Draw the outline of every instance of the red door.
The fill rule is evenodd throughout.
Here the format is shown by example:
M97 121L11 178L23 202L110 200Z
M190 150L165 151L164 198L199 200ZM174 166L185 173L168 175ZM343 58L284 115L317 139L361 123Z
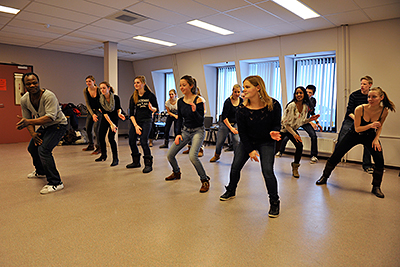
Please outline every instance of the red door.
M16 130L16 124L18 121L17 115L21 115L21 108L19 104L16 104L16 98L15 96L16 92L14 80L15 74L21 74L29 72L32 72L32 66L24 66L9 64L4 64L0 63L0 144L11 143L24 142L28 142L30 139L30 135L26 129L20 130ZM21 91L24 91L23 87Z

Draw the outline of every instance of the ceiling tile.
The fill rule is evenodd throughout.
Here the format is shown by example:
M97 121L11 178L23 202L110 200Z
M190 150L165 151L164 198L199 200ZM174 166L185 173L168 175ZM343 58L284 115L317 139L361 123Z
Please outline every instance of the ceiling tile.
M49 16L50 17L54 17L72 21L84 23L90 23L95 21L99 19L99 17L98 16L90 15L79 12L72 11L61 8L51 6L35 2L32 3L25 9L30 12Z
M241 9L233 11L226 13L252 25L263 28L282 23L282 20L273 16L262 10L256 7L253 6L242 8Z
M298 20L300 17L291 12L277 4L271 1L266 1L268 2L262 2L255 5L268 12L269 12L277 17L278 17L284 21L286 21L290 22Z
M30 3L32 1L24 0L1 0L0 5L1 5L9 7L20 9L22 9Z
M272 27L267 27L263 28L277 35L284 35L291 34L299 32L301 32L305 31L294 24L288 23L281 23L281 24L270 26Z
M254 25L247 23L246 22L236 18L236 17L229 15L222 14L218 14L216 15L210 16L203 19L201 20L203 21L228 30L235 32L239 32L240 31L254 29Z
M132 37L132 35L127 33L117 31L94 26L90 25L83 27L78 31L80 32L84 32L93 34L97 34L99 35L112 37L114 40L117 39L124 39Z
M70 29L62 28L57 26L34 22L27 21L23 20L15 19L8 24L10 26L33 30L40 31L48 32L62 35L67 34L72 31Z
M49 6L59 8L65 10L73 11L84 14L91 15L89 16L102 17L107 16L114 13L118 11L118 9L107 7L103 5L100 5L96 3L92 3L87 1L81 0L56 1L52 0L38 0L34 1L37 3L41 3Z
M16 18L18 19L39 23L45 25L49 24L50 26L54 25L62 28L71 29L76 29L81 27L85 25L85 24L67 20L57 18L29 12L21 12L23 13L17 15Z
M219 1L211 0L193 0L196 2L200 3L209 7L217 10L221 12L223 12L236 9L247 6L250 4L242 0Z
M155 20L173 25L179 24L190 20L190 16L184 16L179 14L159 7L142 2L127 8L127 10L153 19Z
M400 0L353 0L359 7L364 8L381 6L391 4L396 4L400 3Z
M101 5L113 8L119 10L125 9L137 3L141 2L141 0L116 0L112 1L108 0L85 0L85 1Z
M326 1L316 0L302 0L301 2L303 3L321 15L334 14L350 11L356 10L360 9L359 8L358 4L357 6L354 1L344 0L338 0L332 1L324 0Z
M30 38L33 36L39 38L44 38L55 39L61 37L62 35L60 34L44 31L35 30L26 28L16 27L7 25L7 26L4 27L1 32L9 32L21 35L22 37L25 36L29 38Z
M327 20L323 17L317 17L319 18L306 19L308 20L299 19L295 21L292 22L292 24L306 31L310 31L315 30L333 27L336 25L331 22Z
M368 22L371 21L363 11L357 10L358 11L353 11L347 12L331 15L324 16L327 20L338 26L345 24L352 24Z
M382 20L387 19L396 18L400 17L400 0L398 3L381 6L377 7L369 8L364 9L365 12L371 19L376 20Z
M90 25L95 26L115 31L116 30L123 33L129 34L132 35L130 36L141 35L145 33L149 31L148 30L141 27L138 27L134 25L130 25L123 23L107 19L102 19L98 21L95 22Z
M218 13L219 12L210 8L195 2L196 1L178 0L171 1L159 0L146 0L146 3L148 3L153 5L170 11L175 13L175 12L180 14L186 17L199 18L211 15Z

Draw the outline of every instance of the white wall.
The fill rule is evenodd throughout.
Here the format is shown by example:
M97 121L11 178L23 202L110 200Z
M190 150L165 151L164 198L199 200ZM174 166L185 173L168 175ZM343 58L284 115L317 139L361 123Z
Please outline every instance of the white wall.
M347 102L347 93L359 89L359 78L365 75L371 75L375 80L374 85L382 87L393 101L399 105L400 93L397 89L396 74L400 73L400 34L400 19L384 21L336 28L253 41L194 51L168 56L132 62L136 73L151 77L151 71L167 68L173 68L176 80L187 73L197 78L198 85L207 101L207 113L212 115L216 112L210 109L210 103L214 103L216 99L210 99L209 96L215 96L215 88L206 83L204 65L230 61L235 61L236 68L240 66L239 61L258 58L279 57L280 61L283 92L283 104L287 103L286 88L286 71L285 56L289 55L329 51L336 51L337 57L337 72L338 104L337 121L339 129L344 118ZM382 140L385 156L385 161L387 165L400 167L400 117L399 113L390 113L382 134ZM361 161L361 153L355 148L349 154L348 159ZM323 133L323 136L336 136L335 134ZM244 76L238 68L238 77ZM177 80L177 89L179 81Z

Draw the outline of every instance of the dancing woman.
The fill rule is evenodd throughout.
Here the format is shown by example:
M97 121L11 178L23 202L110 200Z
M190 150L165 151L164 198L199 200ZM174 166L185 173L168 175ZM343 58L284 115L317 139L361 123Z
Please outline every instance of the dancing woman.
M384 198L384 195L381 190L381 186L384 169L384 161L382 148L379 139L383 126L389 110L395 111L395 107L394 102L390 101L385 91L384 91L379 87L375 87L370 90L368 94L368 104L359 105L355 110L355 115L354 128L349 131L337 145L332 155L327 161L321 177L316 182L317 185L321 185L326 184L330 175L343 156L352 148L358 144L362 144L370 151L375 163L375 167L372 176L373 176L372 185L372 193L379 198Z

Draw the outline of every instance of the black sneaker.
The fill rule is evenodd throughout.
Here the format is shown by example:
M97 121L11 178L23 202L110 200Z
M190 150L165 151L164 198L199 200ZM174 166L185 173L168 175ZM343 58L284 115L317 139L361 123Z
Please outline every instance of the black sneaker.
M278 217L279 215L279 210L280 202L279 200L275 202L271 201L270 204L270 209L268 215L269 217L274 218Z
M235 198L235 191L231 191L227 189L225 193L224 194L220 196L220 200L223 201L224 201Z

